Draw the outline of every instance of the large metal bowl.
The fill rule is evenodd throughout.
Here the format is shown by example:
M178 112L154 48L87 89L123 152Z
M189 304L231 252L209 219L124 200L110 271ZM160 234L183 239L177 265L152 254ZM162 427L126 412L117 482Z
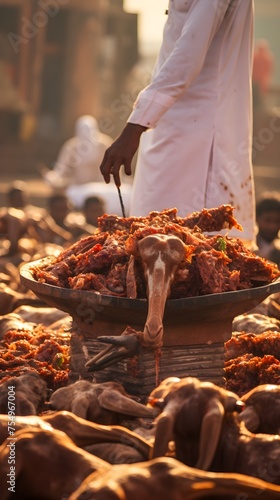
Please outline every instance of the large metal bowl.
M78 325L82 325L82 330L87 331L96 336L109 333L104 331L104 325L110 323L110 334L120 334L125 326L129 325L141 329L145 324L148 308L146 299L134 299L104 295L94 291L75 290L57 287L52 285L40 283L34 279L32 268L36 266L43 266L50 262L49 257L40 260L22 265L20 272L21 282L47 304L69 313ZM215 341L215 334L224 336L223 341L227 340L231 332L231 326L233 318L238 315L251 310L272 294L280 291L280 277L276 280L267 285L243 290L170 300L167 300L163 319L164 331L176 331L177 342L182 343L180 339L180 326L185 343L185 332L187 328L196 334L204 331L206 324L210 338ZM168 344L172 346L172 339L168 339ZM206 338L202 338L203 343Z

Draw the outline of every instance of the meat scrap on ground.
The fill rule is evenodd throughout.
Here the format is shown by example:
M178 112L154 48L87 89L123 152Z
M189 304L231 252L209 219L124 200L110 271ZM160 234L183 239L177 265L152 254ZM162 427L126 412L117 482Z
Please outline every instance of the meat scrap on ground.
M56 389L67 384L68 380L69 366L69 352L70 334L64 331L63 329L54 331L41 325L37 325L33 329L9 330L4 336L0 343L0 384L4 383L11 377L18 376L28 372L33 372L38 373L47 384L49 389Z
M226 361L249 353L254 356L272 355L280 361L280 333L273 331L267 331L260 334L249 333L245 334L245 333L233 335L225 344L225 357Z
M244 333L233 335L232 338L225 343L225 369L226 387L240 396L242 396L255 387L262 384L280 384L280 333L273 331L267 331L260 334Z
M129 296L131 276L134 275L136 297L141 298L146 297L145 280L140 258L135 251L138 241L148 236L157 234L177 236L186 245L186 255L176 270L170 292L169 299L187 297L245 289L267 284L280 276L280 272L277 266L257 256L245 248L240 239L219 235L206 235L201 231L210 232L234 227L241 229L233 214L233 206L223 205L215 209L203 210L183 218L178 217L176 208L158 212L152 212L146 217L137 217L123 218L106 214L99 218L98 231L93 235L82 239L47 263L32 268L34 278L40 282L65 288L97 291L105 295Z
M238 357L226 362L224 372L225 370L226 387L230 390L242 396L253 388L261 384L280 384L280 361L273 356L269 355L265 355L262 357L245 354L245 355Z

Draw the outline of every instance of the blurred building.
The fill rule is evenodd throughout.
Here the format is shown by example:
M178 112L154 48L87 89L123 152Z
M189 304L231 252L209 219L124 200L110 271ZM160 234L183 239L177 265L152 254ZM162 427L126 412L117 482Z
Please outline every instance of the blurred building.
M255 12L255 37L256 41L266 39L275 59L275 65L272 80L272 85L280 86L280 38L279 34L280 16L280 4L279 0L254 0Z
M254 95L254 125L253 148L253 164L261 167L255 169L256 174L260 176L259 185L266 189L280 189L280 178L279 174L280 162L280 38L279 34L280 18L280 0L254 0L255 10L255 60L256 66L252 76L257 77L258 83L264 82L259 88L254 87L257 91ZM262 52L259 51L262 46Z
M129 73L138 58L137 25L137 14L124 12L122 0L0 0L0 145L2 152L1 161L6 169L15 162L18 153L23 162L27 155L25 170L31 162L40 161L48 162L55 154L61 143L73 133L73 128L76 118L83 114L93 114L99 122L101 130L114 136L118 132L119 116L114 113L114 104L121 93Z

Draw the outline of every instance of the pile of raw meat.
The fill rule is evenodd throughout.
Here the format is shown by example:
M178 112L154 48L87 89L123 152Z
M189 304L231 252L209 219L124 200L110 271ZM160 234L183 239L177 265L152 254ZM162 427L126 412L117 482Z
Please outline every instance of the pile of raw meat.
M176 208L158 212L152 212L146 217L135 217L123 218L106 214L99 218L98 229L93 235L83 238L43 266L34 266L32 271L35 279L40 282L64 288L96 291L105 295L134 298L146 298L146 285L141 260L137 255L137 242L151 234L175 235L183 241L186 247L186 254L176 271L171 287L169 298L173 299L246 289L268 284L280 276L280 272L277 266L257 256L246 248L240 239L222 235L221 230L233 228L242 229L233 215L233 208L228 205L193 213L183 218L178 217ZM136 283L136 287L129 286L132 281Z

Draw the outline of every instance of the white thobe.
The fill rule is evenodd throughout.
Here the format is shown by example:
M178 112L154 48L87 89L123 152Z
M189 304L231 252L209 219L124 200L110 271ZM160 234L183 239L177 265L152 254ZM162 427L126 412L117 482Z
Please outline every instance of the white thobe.
M138 96L128 121L146 126L150 129L142 134L140 144L135 174L130 215L143 216L154 210L176 207L180 216L186 216L188 213L229 203L235 207L235 216L244 229L243 233L233 230L229 234L250 241L255 241L255 203L251 153L252 110L251 85L253 33L253 0L170 0L168 16L164 29L163 40L151 82Z

